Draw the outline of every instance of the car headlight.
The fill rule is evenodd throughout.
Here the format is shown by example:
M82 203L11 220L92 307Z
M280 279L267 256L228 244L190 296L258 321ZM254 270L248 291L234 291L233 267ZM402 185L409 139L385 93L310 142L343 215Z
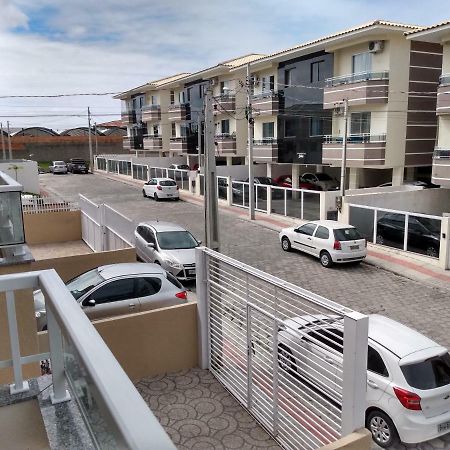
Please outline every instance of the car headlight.
M45 316L45 311L35 311L35 318L37 319L43 316Z
M182 269L182 265L177 262L170 259L165 259L164 262L171 267L177 269Z

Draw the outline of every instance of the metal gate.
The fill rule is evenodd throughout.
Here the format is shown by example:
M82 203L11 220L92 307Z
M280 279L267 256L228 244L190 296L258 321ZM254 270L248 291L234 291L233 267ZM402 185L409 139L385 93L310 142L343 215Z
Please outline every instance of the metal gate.
M197 250L197 289L201 336L201 353L203 363L278 442L286 449L315 449L332 442L364 425L368 320L365 316L216 252L204 248ZM332 334L334 329L341 330L340 336Z

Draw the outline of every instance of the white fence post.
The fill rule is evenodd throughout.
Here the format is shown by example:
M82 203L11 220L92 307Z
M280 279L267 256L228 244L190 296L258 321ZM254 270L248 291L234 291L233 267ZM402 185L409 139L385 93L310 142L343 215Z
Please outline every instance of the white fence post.
M105 212L105 204L101 203L103 204L98 205L99 209L100 233L101 238L100 247L100 251L105 251L109 250L108 246L107 237L106 227Z
M267 198L266 204L267 214L269 215L271 214L272 204L272 197L273 193L272 186L268 185L267 187L267 191L266 200Z
M199 326L198 338L199 352L199 367L202 369L208 369L210 364L210 354L209 311L209 303L207 277L207 256L204 251L204 247L199 247L195 249L196 263L196 283L197 305L197 314Z
M352 312L344 316L344 338L343 355L342 417L341 436L345 436L365 426L366 394L367 370L368 334L368 317L358 312Z
M232 205L233 197L233 182L231 176L227 176L226 182L227 186L227 205L230 206Z
M439 259L439 263L440 267L446 270L450 269L450 213L444 213L441 222L440 246Z

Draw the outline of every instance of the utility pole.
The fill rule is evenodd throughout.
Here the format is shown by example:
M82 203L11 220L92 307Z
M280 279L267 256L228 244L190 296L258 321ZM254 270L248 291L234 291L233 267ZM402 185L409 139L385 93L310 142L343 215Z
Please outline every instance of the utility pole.
M91 131L91 124L90 107L88 107L88 132L89 152L89 163L91 172L93 173L94 164L93 163L93 152L92 148Z
M98 155L98 148L97 131L97 126L95 121L94 124L94 128L95 144L95 154Z
M6 153L4 137L3 129L3 125L4 124L0 123L0 128L1 138L2 146L3 160L6 160Z
M7 126L8 140L8 146L9 160L12 160L12 155L11 138L9 124L10 124L8 120L7 122Z
M199 170L202 165L201 162L202 139L202 112L199 112L198 115L197 119L198 135L198 166Z
M342 155L340 185L341 207L343 203L345 194L346 172L346 156L347 150L348 128L348 99L344 99L344 131L342 147Z
M253 148L254 126L254 122L252 110L252 93L253 81L251 77L250 70L250 65L251 64L247 63L247 75L246 79L247 93L247 114L246 114L248 122L248 163L249 167L248 171L249 185L249 216L250 220L255 220L254 197L254 187L253 164Z
M219 251L219 235L217 187L214 136L214 124L212 86L207 87L205 99L205 135L204 182L205 228L206 246L216 251Z

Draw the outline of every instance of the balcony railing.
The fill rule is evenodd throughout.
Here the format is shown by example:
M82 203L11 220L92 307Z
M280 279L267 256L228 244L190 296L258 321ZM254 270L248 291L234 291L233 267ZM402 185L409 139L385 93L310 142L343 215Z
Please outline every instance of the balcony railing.
M325 84L326 87L332 87L344 84L354 83L363 81L374 80L385 80L389 79L389 71L381 71L379 72L363 72L345 75L335 77L326 79Z
M277 138L272 137L272 138L255 139L254 138L253 143L255 146L266 145L272 145L277 144Z
M227 113L234 112L235 110L235 97L234 95L226 94L222 94L222 95L214 97L214 114L219 114L223 112Z
M160 105L146 105L142 107L142 112L149 111L156 111L160 110Z
M450 74L444 74L440 76L439 81L440 85L446 85L450 84Z
M450 159L450 149L435 148L433 155L433 158L436 159Z
M188 103L181 103L179 104L175 104L169 105L168 110L168 120L171 121L178 121L189 120L190 118L190 104Z
M158 150L162 149L162 135L158 134L154 134L156 135L144 135L143 138L143 144L144 150Z
M161 120L161 112L160 105L147 105L142 108L142 120L148 122L153 121L157 121Z
M386 134L378 134L378 135L367 133L360 134L352 134L348 135L347 139L347 143L365 143L382 142L386 142ZM343 140L342 136L325 135L323 138L323 142L327 144L339 143L342 144Z
M252 99L256 100L260 99L273 98L278 98L278 92L274 91L266 91L268 92L264 92L257 94L252 95Z
M10 388L11 396L29 390L28 382L23 379L22 365L50 358L51 364L53 392L50 397L53 404L69 401L72 395L77 403L86 426L97 448L122 448L145 449L152 448L175 449L174 445L107 346L54 269L48 270L4 275L0 276L0 292L6 294L6 306L11 354L11 358L0 362L2 368L13 367L14 383ZM18 327L16 315L16 302L29 300L21 296L15 296L15 291L21 291L25 289L40 289L44 295L50 353L22 356L20 352ZM66 388L66 381L71 391L70 395ZM33 301L30 293L29 302Z

